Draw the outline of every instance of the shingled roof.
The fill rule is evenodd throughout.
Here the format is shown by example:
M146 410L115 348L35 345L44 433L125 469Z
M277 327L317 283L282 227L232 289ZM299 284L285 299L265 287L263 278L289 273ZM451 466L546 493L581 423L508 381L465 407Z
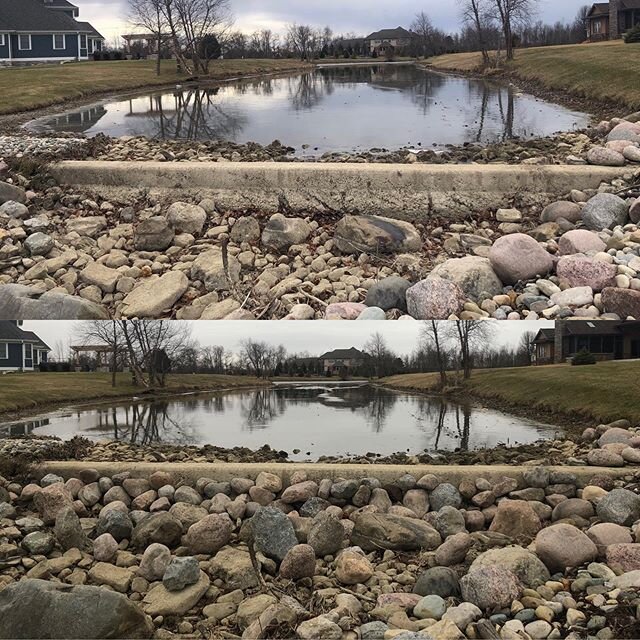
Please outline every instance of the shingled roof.
M402 27L398 27L394 29L386 29L375 32L366 37L366 40L373 40L396 39L414 38L417 35L407 30Z
M10 321L0 321L0 340L16 342L26 342L44 346L45 347L50 350L50 349L42 339L33 332L24 330L14 322Z
M27 32L88 33L96 31L89 23L80 23L61 11L49 10L40 0L0 0L0 32Z
M338 349L325 353L318 358L322 360L327 359L334 359L338 360L353 359L360 359L369 357L368 354L364 353L356 348L353 347L348 349Z

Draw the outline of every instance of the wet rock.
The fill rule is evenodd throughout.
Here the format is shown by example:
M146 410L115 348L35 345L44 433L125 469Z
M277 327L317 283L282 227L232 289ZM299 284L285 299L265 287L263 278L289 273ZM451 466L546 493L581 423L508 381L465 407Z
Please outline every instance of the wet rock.
M627 222L628 216L628 207L625 201L616 195L604 193L600 193L589 200L583 208L583 223L589 229L600 231L604 229L612 228L618 225L623 225Z
M519 281L532 279L538 276L544 276L552 270L553 262L549 253L537 242L532 238L524 234L512 234L498 239L491 248L489 252L489 258L494 271L503 282L509 284L514 284Z
M421 281L406 290L407 311L413 318L421 320L445 320L450 316L458 313L462 310L465 300L464 293L456 283L439 277L431 277Z
M93 586L75 586L41 580L25 579L10 585L0 592L0 638L56 638L60 639L151 638L154 632L154 626L136 604L120 593ZM47 615L33 615L34 611L46 611Z
M349 215L343 217L336 226L334 240L335 247L344 254L370 252L376 254L415 252L421 249L422 243L419 233L413 225L407 222L378 216L353 216Z

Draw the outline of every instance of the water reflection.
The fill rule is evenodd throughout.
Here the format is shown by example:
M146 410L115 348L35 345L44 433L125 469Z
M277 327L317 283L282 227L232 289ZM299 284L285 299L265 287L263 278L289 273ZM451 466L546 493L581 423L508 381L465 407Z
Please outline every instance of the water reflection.
M405 64L379 64L375 65L335 65L287 76L239 80L219 87L190 87L169 92L156 92L82 108L62 115L46 117L30 125L40 130L83 132L87 134L140 135L155 138L269 143L276 139L295 147L300 155L381 147L392 149L408 145L427 147L470 142L488 143L520 136L545 135L586 125L589 119L586 115L518 93L514 88L485 80L444 75Z
M469 402L455 402L437 397L399 393L364 383L314 383L278 384L268 388L106 404L95 407L79 407L53 412L18 422L0 425L0 435L55 435L67 439L79 434L94 440L111 439L140 444L157 443L260 447L265 444L288 451L299 449L315 458L324 455L409 452L461 449L465 450L505 443L531 442L543 437L555 437L557 431L554 427L476 406Z

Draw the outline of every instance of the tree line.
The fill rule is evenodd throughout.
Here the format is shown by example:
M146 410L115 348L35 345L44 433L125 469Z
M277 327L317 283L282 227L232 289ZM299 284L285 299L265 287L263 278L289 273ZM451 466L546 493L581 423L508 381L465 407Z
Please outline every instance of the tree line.
M324 376L333 373L326 371L322 359L307 353L289 353L284 346L249 338L242 341L235 352L221 345L202 345L193 337L189 323L165 321L112 320L83 323L80 338L82 344L107 347L109 368L115 387L117 371L130 371L133 384L143 387L164 386L169 373L200 373L255 376L259 378ZM516 346L496 345L493 339L494 323L485 321L467 321L445 322L430 321L423 323L417 345L410 355L395 353L381 333L373 333L361 348L366 358L342 374L356 377L377 378L403 373L439 372L442 387L446 387L450 376L469 378L473 369L524 366L532 364L534 332L525 332ZM88 371L95 370L98 361L83 353L74 364Z

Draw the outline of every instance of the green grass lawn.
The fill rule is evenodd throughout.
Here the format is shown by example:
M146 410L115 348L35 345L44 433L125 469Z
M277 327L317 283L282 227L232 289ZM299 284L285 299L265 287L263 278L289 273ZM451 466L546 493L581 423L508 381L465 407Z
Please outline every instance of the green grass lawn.
M116 387L111 387L111 375L107 373L77 373L29 373L0 375L0 413L36 409L49 404L124 397L146 393L162 393L213 390L265 384L265 381L247 376L235 376L200 374L173 374L168 376L166 387L159 389L151 390L131 385L131 374L118 374Z
M532 408L584 418L602 423L624 418L640 425L640 360L599 363L594 366L579 366L561 365L474 371L471 380L464 383L463 388L478 397L497 400L521 409ZM437 375L428 373L400 375L384 379L384 383L399 389L427 391L434 390L438 381Z
M542 83L547 89L563 91L576 96L599 101L610 101L619 103L630 109L640 109L640 44L624 44L621 40L601 43L543 47L517 50L515 59L507 68L524 80L532 80ZM478 52L446 55L428 59L425 63L437 69L470 72L477 70L481 63L481 56Z
M0 114L16 113L92 96L107 92L165 85L185 81L187 76L177 74L175 60L162 60L161 75L156 76L154 60L126 61L85 62L0 69ZM272 60L247 59L214 61L211 65L210 74L201 80L213 81L251 75L289 71L309 66L297 60Z

